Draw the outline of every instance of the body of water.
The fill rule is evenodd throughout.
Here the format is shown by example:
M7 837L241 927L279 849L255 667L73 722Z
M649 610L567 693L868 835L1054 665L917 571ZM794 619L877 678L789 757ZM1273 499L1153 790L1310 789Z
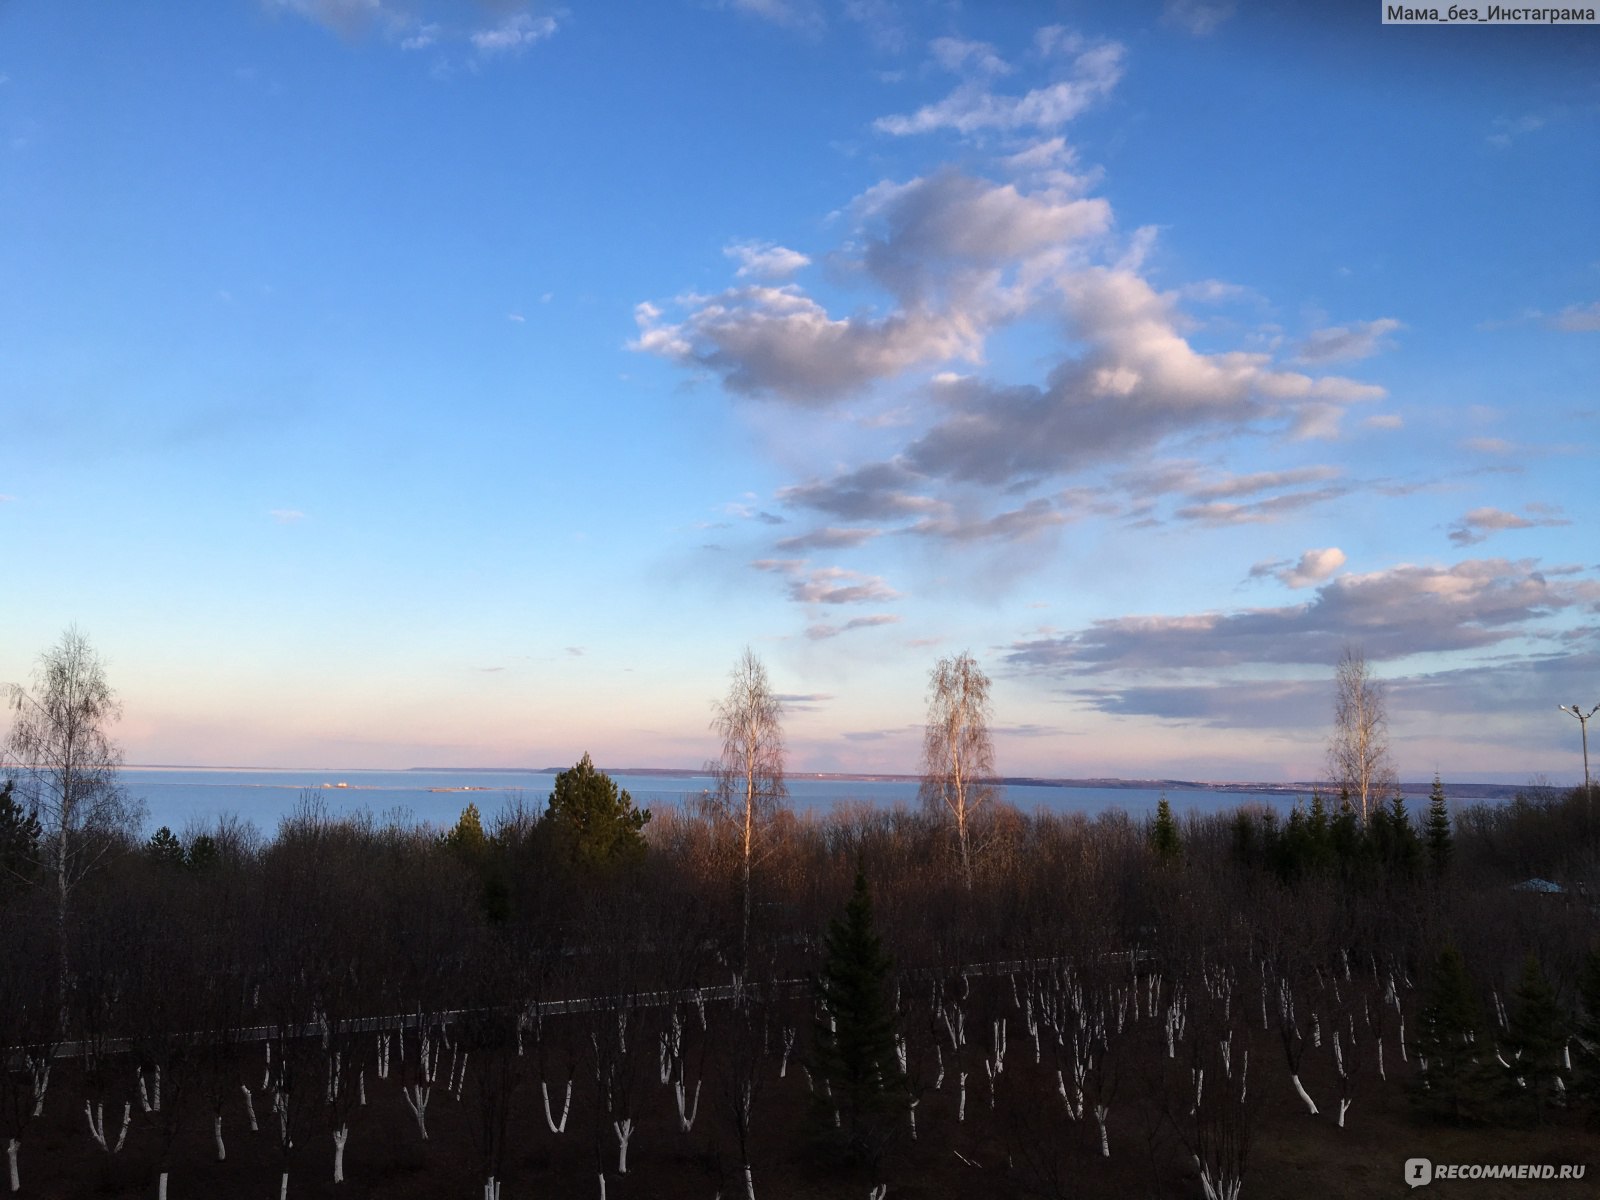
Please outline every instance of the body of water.
M430 770L411 771L177 768L125 767L121 779L130 795L146 803L148 832L164 825L180 833L191 824L211 825L222 813L247 819L269 836L308 792L314 793L332 816L368 811L377 819L396 812L409 820L452 826L467 803L475 803L487 821L517 798L541 813L556 780L553 772ZM1164 793L1179 814L1188 811L1212 812L1256 802L1287 810L1296 797L1279 793L1226 792L1196 788L1151 789L1006 785L1003 799L1021 810L1095 814L1115 807L1139 817L1151 813ZM789 780L789 806L799 811L825 812L842 803L865 803L886 808L919 803L914 780L857 780L796 777ZM642 773L614 777L641 807L669 807L691 799L713 786L710 776Z

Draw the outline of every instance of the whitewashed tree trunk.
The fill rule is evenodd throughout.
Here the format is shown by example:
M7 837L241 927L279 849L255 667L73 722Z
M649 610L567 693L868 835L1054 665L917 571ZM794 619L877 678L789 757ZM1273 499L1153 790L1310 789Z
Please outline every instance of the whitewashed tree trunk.
M348 1135L348 1126L344 1125L332 1133L335 1149L335 1155L333 1169L333 1180L335 1184L344 1182L343 1158Z
M48 1062L40 1059L29 1059L33 1078L33 1095L34 1103L31 1115L35 1118L41 1116L45 1096L48 1086L50 1071L50 1066Z
M9 1138L7 1145L7 1153L9 1180L9 1188L11 1192L17 1192L20 1188L19 1164L18 1159L20 1148L20 1141L15 1138Z
M675 1090L679 1119L680 1131L686 1134L690 1132L696 1119L702 1080L698 1081L694 1090L693 1101L686 1106L686 1090L683 1081L679 1080L675 1085Z
M214 1116L213 1132L216 1151L216 1161L226 1161L226 1149L222 1132L222 1116L218 1114Z
M630 1117L614 1122L613 1126L619 1143L619 1164L618 1171L619 1175L627 1175L627 1154L629 1141L634 1130L634 1124Z
M427 1141L429 1137L426 1126L426 1111L431 1093L431 1087L427 1087L419 1083L409 1088L402 1088L402 1094L416 1121L422 1140Z
M1096 1105L1094 1110L1099 1132L1099 1137L1102 1157L1110 1157L1107 1125L1108 1107L1104 1105Z
M602 1171L598 1176L599 1182L599 1200L606 1200L606 1178Z
M553 1118L551 1109L547 1082L541 1081L541 1089L543 1096L545 1113L549 1127L553 1133L560 1134L564 1132L570 1110L572 1091L572 1080L569 1076L566 1092L559 1123Z
M745 1162L742 1169L742 1173L744 1185L745 1200L756 1200L756 1195L753 1182L753 1175L751 1165Z
M253 1105L252 1090L246 1085L241 1085L247 1112L251 1132L258 1132L259 1128L255 1111Z
M289 1175L286 1171L281 1174L280 1189L280 1200L287 1200L289 1181Z

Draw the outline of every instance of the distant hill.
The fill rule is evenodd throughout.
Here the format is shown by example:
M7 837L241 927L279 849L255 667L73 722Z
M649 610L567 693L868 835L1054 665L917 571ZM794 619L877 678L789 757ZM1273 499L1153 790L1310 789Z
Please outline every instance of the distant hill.
M997 781L1003 785L1046 787L1143 790L1203 790L1224 793L1247 793L1309 796L1313 789L1321 789L1325 795L1335 792L1326 784L1303 782L1198 781L1166 778L1157 779L1083 778L1010 776ZM1443 784L1447 795L1454 799L1509 799L1528 785L1492 783L1447 783ZM914 783L921 777L915 774L804 772L787 772L789 778L849 782ZM567 766L537 768L509 767L415 767L408 769L417 772L499 773L522 772L553 774L566 770ZM656 776L691 778L706 775L705 770L650 767L601 768L612 776ZM1431 790L1431 781L1402 782L1404 796L1427 796Z

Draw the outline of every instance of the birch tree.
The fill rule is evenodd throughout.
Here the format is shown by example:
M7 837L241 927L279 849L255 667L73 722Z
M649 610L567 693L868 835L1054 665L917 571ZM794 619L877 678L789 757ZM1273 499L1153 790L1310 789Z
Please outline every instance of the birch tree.
M10 689L9 704L14 716L3 754L15 779L15 794L39 823L38 850L43 870L52 880L59 945L58 980L64 998L67 984L66 927L71 895L79 883L116 846L118 836L137 828L141 807L129 799L117 780L122 753L108 732L121 715L121 706L106 677L104 665L84 634L74 626L37 663L32 690L14 684Z
M732 670L727 697L716 705L713 727L722 737L722 754L713 768L721 807L738 825L742 908L740 940L740 968L747 966L752 904L752 867L757 855L762 822L786 796L782 725L783 705L771 688L765 666L748 647Z
M1386 694L1381 683L1372 675L1362 651L1353 647L1346 647L1335 674L1335 728L1327 750L1328 767L1333 783L1347 794L1365 824L1372 809L1396 791L1397 775L1389 750Z
M924 742L922 796L927 807L948 812L954 823L963 880L970 893L973 882L971 836L972 815L993 795L994 756L991 734L990 680L968 651L940 660L930 673L928 716Z

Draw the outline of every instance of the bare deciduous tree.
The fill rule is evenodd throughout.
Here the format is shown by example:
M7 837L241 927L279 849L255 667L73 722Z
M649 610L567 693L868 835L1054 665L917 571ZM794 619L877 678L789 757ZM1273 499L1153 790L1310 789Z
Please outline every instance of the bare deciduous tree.
M722 756L714 766L719 801L739 825L742 901L740 964L742 970L747 960L752 903L751 874L761 820L788 794L784 778L784 750L781 722L784 706L773 692L763 663L747 648L732 671L728 696L716 705L713 727L723 738Z
M1333 783L1347 795L1365 823L1372 807L1382 803L1397 784L1397 774L1388 750L1386 696L1382 685L1372 674L1361 650L1347 646L1336 671L1335 729L1327 750L1328 766Z
M59 643L40 657L32 691L15 684L10 690L9 705L15 714L5 749L16 778L18 797L41 824L39 851L44 869L53 877L61 958L58 965L63 996L67 985L66 924L71 892L116 843L116 835L135 830L142 815L139 806L129 799L117 780L122 755L107 730L120 716L120 704L106 677L104 665L81 630L70 626Z
M928 717L924 742L922 799L927 806L946 809L954 820L963 877L969 892L972 886L971 825L973 813L993 796L994 755L990 729L990 680L968 651L957 656L941 659L930 673Z

